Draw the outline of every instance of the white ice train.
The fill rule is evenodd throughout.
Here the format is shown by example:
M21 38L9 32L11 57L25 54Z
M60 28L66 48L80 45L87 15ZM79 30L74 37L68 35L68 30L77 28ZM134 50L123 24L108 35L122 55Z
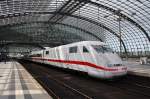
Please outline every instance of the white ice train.
M127 67L122 64L122 61L120 57L108 47L107 46L105 43L97 41L84 41L80 42L64 45L52 48L48 48L44 50L38 51L34 51L31 53L31 57L32 61L38 62L46 64L50 64L58 67L71 69L83 72L86 72L88 75L99 78L112 78L118 76L122 76L127 74Z

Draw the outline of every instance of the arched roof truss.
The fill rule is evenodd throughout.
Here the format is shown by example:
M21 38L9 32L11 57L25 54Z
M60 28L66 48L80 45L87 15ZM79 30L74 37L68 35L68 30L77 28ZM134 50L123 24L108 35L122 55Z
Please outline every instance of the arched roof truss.
M128 52L129 55L150 55L150 0L134 0L136 1L131 0L0 0L0 28L5 27L9 27L15 29L17 23L18 25L17 31L25 31L27 28L27 31L31 30L32 32L36 32L36 26L19 28L25 24L33 24L33 22L37 23L42 22L46 23L45 28L53 25L53 28L58 29L62 34L67 32L75 34L79 38L85 40L100 40L105 42L112 47L115 51L119 52L119 40L121 40L122 47L122 52ZM37 27L42 29L42 25ZM121 31L121 39L120 39L120 29ZM89 35L87 36L84 38L85 35ZM120 21L120 26L118 25ZM76 33L80 31L81 33Z

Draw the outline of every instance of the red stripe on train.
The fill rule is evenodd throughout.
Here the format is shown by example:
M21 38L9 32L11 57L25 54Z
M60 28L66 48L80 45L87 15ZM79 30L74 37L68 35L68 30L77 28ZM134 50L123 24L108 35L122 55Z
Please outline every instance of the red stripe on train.
M62 60L50 59L36 58L31 58L34 59L45 60L51 62L56 62L70 64L74 64L86 66L93 67L94 68L103 70L108 71L117 71L118 69L107 68L102 66L98 66L92 63L80 61L68 60Z

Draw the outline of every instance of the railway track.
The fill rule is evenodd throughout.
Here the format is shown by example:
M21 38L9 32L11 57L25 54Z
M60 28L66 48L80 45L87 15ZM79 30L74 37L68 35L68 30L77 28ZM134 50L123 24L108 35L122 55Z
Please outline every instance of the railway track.
M137 93L135 94L140 94L144 96L150 97L150 93L149 95L150 91L150 86L145 86L141 84L137 83L135 83L124 81L125 82L115 83L117 84L111 83L107 83L107 85L120 89L126 91L130 94Z
M118 82L117 80L117 84L114 80L113 82L105 82L104 80L104 83L108 85L116 88L116 87L120 89L128 91L128 93L132 94L133 92L144 95L145 96L146 96L150 97L150 93L149 95L150 90L150 86L146 86L142 84L140 84L140 83L135 81L135 80L131 82L131 77L130 76L133 76L131 75L129 76L128 77L129 78L122 80L124 81L120 81ZM45 70L44 71L44 72L49 73L49 71ZM42 69L41 66L40 68ZM115 82L116 84L113 83Z
M31 63L23 63L23 64L25 67L38 81L55 99L69 99L74 97L76 99L101 99L131 99L135 98L138 99L150 99L150 95L149 94L150 90L149 88L150 84L150 80L142 78L138 79L138 78L130 76L127 76L127 78L119 81L112 81L112 82L91 78L87 76L79 77L81 75L78 75L70 73L60 70L49 68L47 68L47 65L42 66L37 64L36 65ZM149 84L148 82L149 80Z
M34 69L33 71L33 68L28 68L28 67L24 65L26 69L30 72L33 77L36 78L36 79L50 94L53 98L58 99L93 99L93 98L87 95L82 92L79 91L79 90L72 87L59 80L56 79L47 73L43 68L39 69ZM44 72L41 72L42 71Z
M145 78L143 77L131 75L127 75L129 76L125 79L121 81L115 83L117 84L112 83L108 83L106 84L110 85L114 87L117 87L121 89L125 90L131 93L135 92L134 93L142 94L142 95L150 97L150 78L146 78L145 76Z

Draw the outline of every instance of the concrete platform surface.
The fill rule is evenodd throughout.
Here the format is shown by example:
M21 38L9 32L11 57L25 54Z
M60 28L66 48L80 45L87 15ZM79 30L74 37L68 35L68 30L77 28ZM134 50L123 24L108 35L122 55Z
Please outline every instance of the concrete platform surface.
M52 99L49 95L35 79L30 75L20 63L13 61L15 62L7 62L6 64L3 62L0 63L0 99Z
M145 65L141 65L140 62L136 62L132 61L134 62L130 61L124 61L124 63L128 68L128 73L131 74L137 75L141 76L150 77L150 64Z

